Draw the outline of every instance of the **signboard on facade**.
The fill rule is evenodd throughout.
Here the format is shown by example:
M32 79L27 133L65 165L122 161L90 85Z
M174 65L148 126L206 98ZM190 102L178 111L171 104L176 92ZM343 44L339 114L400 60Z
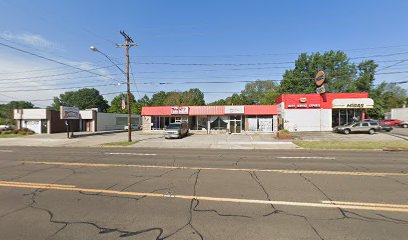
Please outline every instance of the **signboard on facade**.
M225 106L224 113L227 114L244 114L244 106Z
M332 103L333 105L333 109L337 109L342 108L340 109L357 108L373 108L374 104L374 102L372 99L368 98L356 98L352 99L334 99Z
M171 107L171 114L174 115L188 115L189 113L189 108L187 107Z
M323 84L322 86L316 88L316 93L321 94L322 94L328 91L328 86L327 84Z
M75 107L69 107L61 106L60 109L60 118L63 119L80 119L79 108Z

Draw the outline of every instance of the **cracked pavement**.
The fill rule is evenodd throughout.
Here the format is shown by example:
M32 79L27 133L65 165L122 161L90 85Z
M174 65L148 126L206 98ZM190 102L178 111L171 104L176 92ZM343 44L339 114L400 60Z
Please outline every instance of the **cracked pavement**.
M404 175L408 167L408 159L405 152L323 151L303 150L231 150L95 148L69 148L1 147L11 152L0 152L0 210L0 239L160 239L382 239L405 239L408 233L408 175ZM374 209L347 208L336 205L330 208L308 206L328 200L332 204L337 201L358 204L381 203L407 206L390 210ZM403 175L367 176L354 176L350 172L387 173L399 173ZM272 169L305 171L300 173L270 172L258 171L264 169ZM111 154L107 153L148 153L153 155ZM34 162L58 162L62 164L38 164ZM255 203L241 202L242 199L259 201ZM49 188L42 188L39 184L51 184ZM307 170L328 171L317 174ZM289 203L306 203L301 206L294 206ZM333 175L332 171L343 173ZM130 193L144 193L135 196Z

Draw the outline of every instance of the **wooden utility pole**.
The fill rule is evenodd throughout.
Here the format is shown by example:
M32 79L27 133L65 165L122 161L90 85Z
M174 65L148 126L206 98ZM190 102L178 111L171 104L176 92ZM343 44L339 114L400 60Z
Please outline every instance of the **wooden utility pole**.
M137 44L133 42L132 38L129 37L124 31L120 31L121 35L125 38L125 44L117 44L118 47L125 47L126 51L126 67L127 87L127 94L128 122L128 143L132 142L131 131L131 104L130 92L131 94L130 87L130 65L129 48L133 46L137 46Z

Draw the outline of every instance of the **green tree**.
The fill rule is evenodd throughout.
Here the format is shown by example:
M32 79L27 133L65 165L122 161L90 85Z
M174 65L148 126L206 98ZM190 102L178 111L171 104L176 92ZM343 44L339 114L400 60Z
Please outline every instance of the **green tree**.
M372 60L368 60L362 62L358 64L357 69L358 67L359 76L356 80L355 83L355 87L357 91L362 92L369 92L371 91L373 87L373 83L375 79L375 74L376 68L379 66Z
M54 102L52 105L52 109L59 110L60 106L68 106L73 107L73 106L77 107L82 110L84 109L97 108L104 113L109 107L108 102L104 99L102 95L100 95L99 91L93 88L84 88L77 91L69 91L62 94L58 97L54 97Z
M6 104L0 105L0 125L14 125L15 120L14 122L13 110L16 109L29 109L34 108L34 106L31 102L23 101L12 101Z
M275 102L275 98L280 95L279 94L279 85L277 85L274 81L266 80L257 80L254 82L248 83L245 85L245 89L241 92L242 98L244 101L243 105L244 104L272 104Z
M108 108L107 112L112 113L120 113L125 114L128 112L127 107L128 106L127 99L127 94L122 93L114 98L111 102L111 106ZM132 93L130 94L131 110L132 114L140 114L141 111L141 107L139 110L134 96ZM122 100L124 97L126 104L126 108L124 109L122 109Z
M313 53L309 55L305 53L302 53L295 62L295 68L291 70L286 70L280 85L280 93L314 93L316 88L314 81L314 77L318 71L323 70L329 74L329 88L331 92L351 92L355 90L354 80L356 76L357 70L354 64L350 63L349 59L345 53L341 51L330 51L322 54L318 53Z
M151 99L151 106L164 106L164 102L167 96L167 93L163 91L159 91L161 92L158 92L154 94L153 95Z
M198 88L194 88L183 92L177 91L166 92L162 91L159 92L154 94L153 95L150 101L150 105L153 106L176 106L185 105L194 106L205 105L204 96L204 95Z
M407 98L407 94L406 90L398 86L394 83L389 83L383 82L369 92L369 97L374 100L374 108L368 110L368 116L376 118L383 118L386 112L389 112L391 108L398 108L403 106Z

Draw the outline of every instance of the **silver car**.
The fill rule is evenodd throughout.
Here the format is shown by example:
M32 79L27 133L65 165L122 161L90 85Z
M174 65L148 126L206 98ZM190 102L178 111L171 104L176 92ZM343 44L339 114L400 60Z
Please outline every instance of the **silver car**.
M178 123L172 123L167 126L165 130L165 135L163 136L167 139L168 138L182 138L183 136L187 136L189 130L187 122L180 122Z
M340 132L345 134L356 133L366 133L373 134L376 132L380 131L381 127L377 124L374 124L370 122L356 122L358 123L354 123L342 126L338 126L334 128L335 133L336 132Z

